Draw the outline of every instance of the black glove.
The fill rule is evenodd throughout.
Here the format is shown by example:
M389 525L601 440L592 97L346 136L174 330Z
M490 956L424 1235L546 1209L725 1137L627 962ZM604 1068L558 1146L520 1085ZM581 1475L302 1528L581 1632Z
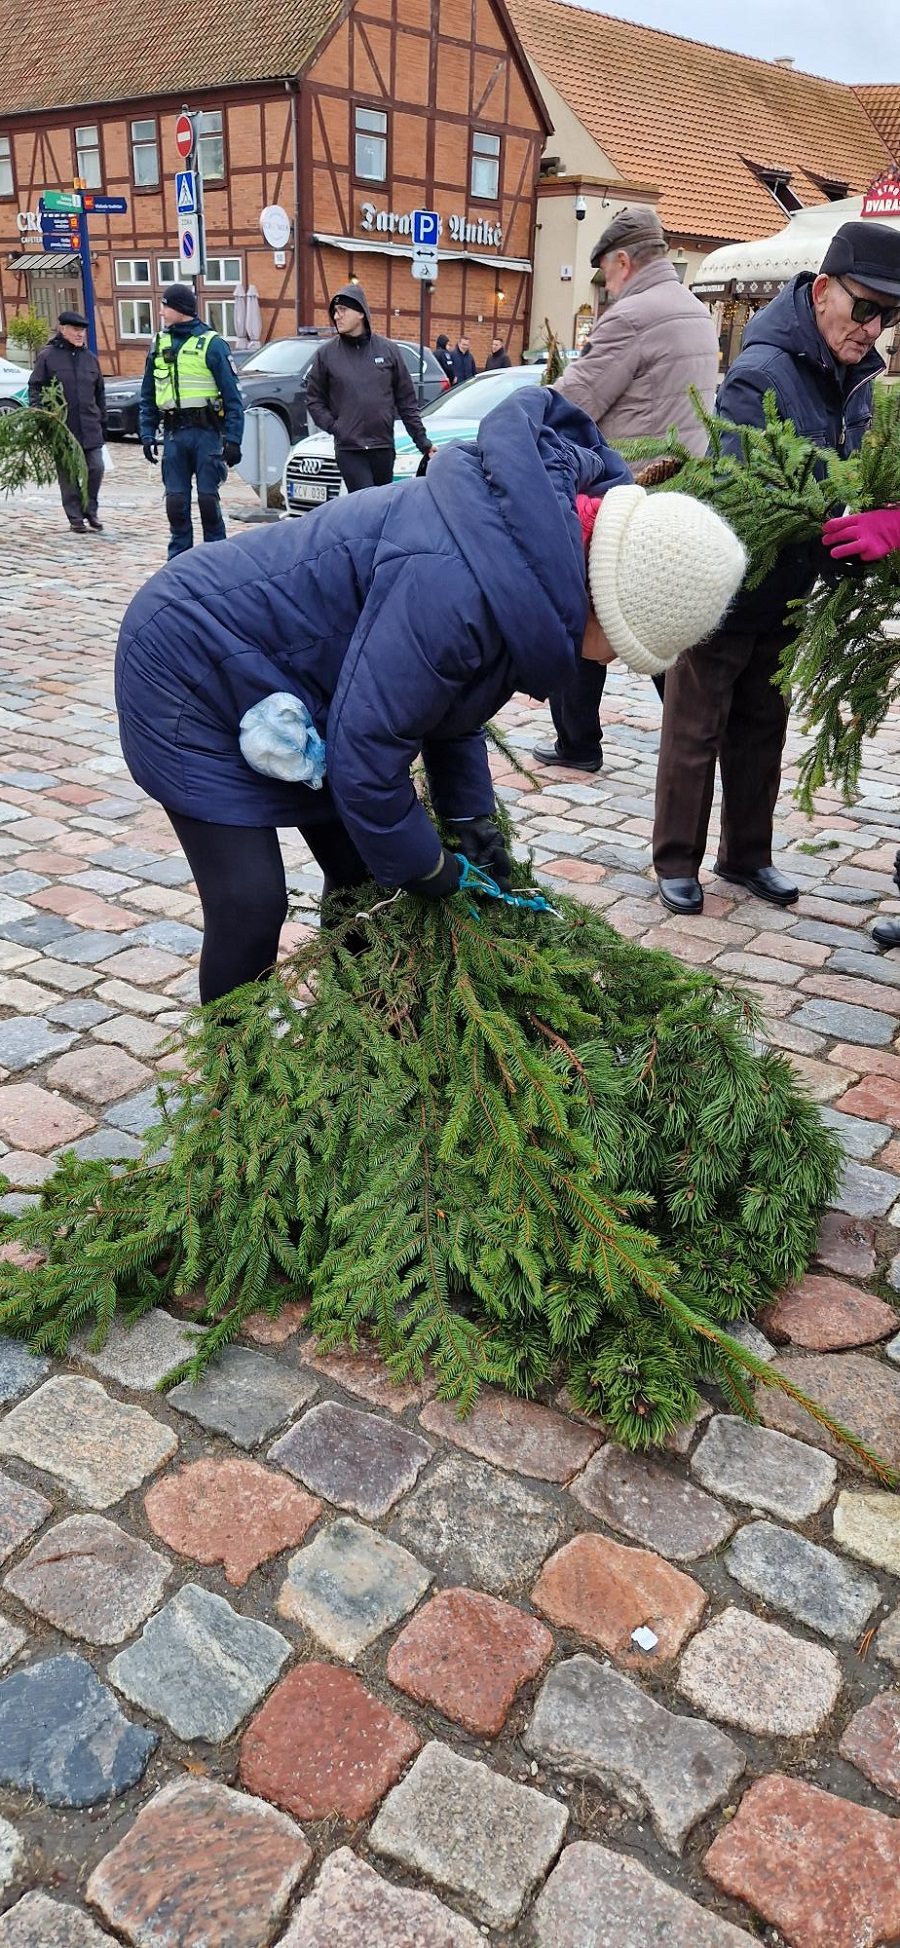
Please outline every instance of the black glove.
M240 462L242 455L242 450L239 443L226 440L223 444L223 456L227 466L232 469Z
M819 579L832 588L849 578L858 580L865 574L867 565L857 557L834 558L823 542L815 543L816 555L816 569Z
M471 863L489 875L503 892L511 891L511 863L502 834L493 817L482 815L472 819L453 821L453 838Z
M442 850L440 861L436 869L429 876L405 882L404 890L428 899L440 899L458 891L460 877L460 864L455 854L446 850Z
M156 441L143 442L142 448L143 456L147 462L154 465L158 463L158 445Z

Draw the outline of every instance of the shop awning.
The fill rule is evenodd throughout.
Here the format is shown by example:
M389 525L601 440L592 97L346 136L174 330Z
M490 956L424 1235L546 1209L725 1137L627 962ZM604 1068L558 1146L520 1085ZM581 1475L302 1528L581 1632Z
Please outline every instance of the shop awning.
M380 236L363 239L323 233L312 233L312 242L329 246L348 253L385 255L411 261L412 249L410 244L391 243ZM443 248L439 249L439 262L468 262L481 264L498 270L504 269L530 273L532 269L531 260L497 255L470 249Z
M863 198L859 196L802 208L795 212L784 229L772 236L719 247L704 258L689 286L696 296L708 301L735 296L751 301L771 296L800 271L817 271L833 234L842 224L861 218ZM900 231L900 219L881 219Z
M73 267L80 267L80 252L63 253L45 253L36 251L22 254L8 261L7 270L15 272L70 272Z

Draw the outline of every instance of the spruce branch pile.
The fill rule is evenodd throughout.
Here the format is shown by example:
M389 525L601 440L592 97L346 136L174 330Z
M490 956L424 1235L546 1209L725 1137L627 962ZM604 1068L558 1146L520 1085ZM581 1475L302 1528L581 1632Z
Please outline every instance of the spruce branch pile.
M792 422L779 419L774 393L765 396L765 428L739 427L708 413L696 393L693 402L710 440L706 456L693 456L672 430L665 441L632 442L623 449L649 490L689 492L714 507L734 528L751 556L746 588L756 588L774 567L783 550L817 544L824 520L846 508L859 511L900 503L900 387L875 386L872 425L857 453L844 460L797 435ZM896 551L877 564L832 563L822 550L821 575L808 600L790 604L786 622L797 631L784 654L780 681L792 695L810 738L800 760L797 795L803 808L811 811L814 791L831 779L850 803L856 793L865 740L874 734L900 696L900 556Z
M8 494L32 484L41 486L55 484L59 467L79 486L84 504L87 492L87 469L84 453L79 443L68 430L66 401L59 381L54 378L42 390L40 408L26 406L0 415L0 490Z
M470 908L465 895L437 907L402 897L390 903L376 905L301 950L271 980L194 1015L185 1033L186 1074L167 1081L160 1128L143 1158L123 1168L66 1158L32 1210L5 1222L6 1236L44 1255L39 1265L0 1264L0 1330L61 1353L77 1328L103 1333L111 1321L202 1291L196 1342L179 1375L196 1378L251 1312L309 1295L312 1325L323 1348L373 1338L397 1377L434 1369L441 1395L469 1406L482 1380L528 1395L548 1382L566 1382L578 1407L600 1414L627 1446L650 1445L695 1411L697 1382L715 1377L735 1410L752 1414L752 1379L801 1394L728 1335L728 1321L747 1317L806 1267L837 1170L837 1148L778 1053L756 1051L747 1003L712 977L622 940L592 911L562 899L558 916Z

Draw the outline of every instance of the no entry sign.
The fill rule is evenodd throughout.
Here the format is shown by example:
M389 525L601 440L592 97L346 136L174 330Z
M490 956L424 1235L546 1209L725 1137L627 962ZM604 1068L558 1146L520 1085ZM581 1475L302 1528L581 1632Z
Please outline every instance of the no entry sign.
M179 156L186 160L191 156L194 146L194 125L191 117L186 113L181 113L178 117L175 128L175 142Z

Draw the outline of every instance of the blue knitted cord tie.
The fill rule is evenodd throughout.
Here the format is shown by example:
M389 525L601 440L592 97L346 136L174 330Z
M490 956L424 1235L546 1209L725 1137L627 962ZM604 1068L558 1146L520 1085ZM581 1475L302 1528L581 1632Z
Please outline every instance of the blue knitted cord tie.
M464 854L456 854L461 870L458 890L476 892L500 901L508 906L538 912L549 912L560 918L558 912L542 894L532 889L525 893L510 893L502 891L496 881L480 868L472 864ZM476 920L480 917L477 909L470 903L469 912Z

